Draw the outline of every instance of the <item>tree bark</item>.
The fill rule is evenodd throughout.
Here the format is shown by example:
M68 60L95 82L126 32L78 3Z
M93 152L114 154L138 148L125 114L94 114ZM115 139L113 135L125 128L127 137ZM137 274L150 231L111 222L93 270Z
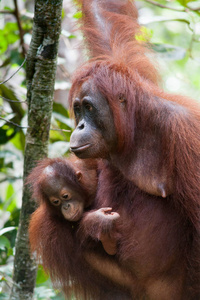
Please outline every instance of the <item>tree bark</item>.
M35 262L30 254L28 238L28 232L29 218L35 208L35 204L31 197L30 191L26 185L26 178L37 161L48 155L48 142L52 108L55 77L58 46L61 24L62 0L35 0L35 12L32 38L30 48L27 57L27 90L28 112L28 128L26 136L26 141L24 161L24 183L22 203L19 228L16 241L16 248L14 264L13 284L11 293L10 300L23 300L32 299L34 290L37 267Z

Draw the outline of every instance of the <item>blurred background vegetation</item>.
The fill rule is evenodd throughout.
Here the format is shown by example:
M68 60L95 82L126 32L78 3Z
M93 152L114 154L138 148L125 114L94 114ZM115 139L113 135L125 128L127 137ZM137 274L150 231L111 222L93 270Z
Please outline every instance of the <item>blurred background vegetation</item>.
M13 258L15 247L15 241L21 204L24 144L27 124L26 79L25 64L21 67L28 49L31 38L34 7L34 1L12 0L0 0L0 299L8 299L12 280ZM137 38L149 40L155 51L155 59L162 75L162 85L165 90L190 96L200 101L200 1L177 0L165 1L146 0L137 2L139 13L139 21L142 27L142 35ZM79 32L75 31L76 21L80 16L76 11L71 0L63 0L62 25L55 90L49 148L49 157L55 157L67 155L69 151L69 144L70 132L60 131L58 129L73 130L73 122L69 117L67 100L70 83L71 74L87 57L86 53L81 49L81 42L82 38ZM38 271L35 299L64 299L58 291L53 290L48 276L44 274L41 265Z

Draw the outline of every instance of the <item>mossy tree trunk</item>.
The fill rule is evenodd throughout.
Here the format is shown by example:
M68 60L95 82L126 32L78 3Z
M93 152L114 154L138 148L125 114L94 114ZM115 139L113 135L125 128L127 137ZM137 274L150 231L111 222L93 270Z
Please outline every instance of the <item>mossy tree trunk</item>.
M27 176L35 165L36 161L40 160L48 155L48 143L52 108L55 77L58 46L61 24L62 0L36 0L32 40L27 57L27 90L28 112L28 128L26 136L26 141L24 163L24 183L25 183ZM34 288L37 268L34 259L31 258L30 254L28 236L28 228L30 216L35 208L35 203L31 200L31 196L27 186L24 184L23 195L19 228L16 241L16 250L14 264L13 284L11 293L10 300L23 300L32 299Z

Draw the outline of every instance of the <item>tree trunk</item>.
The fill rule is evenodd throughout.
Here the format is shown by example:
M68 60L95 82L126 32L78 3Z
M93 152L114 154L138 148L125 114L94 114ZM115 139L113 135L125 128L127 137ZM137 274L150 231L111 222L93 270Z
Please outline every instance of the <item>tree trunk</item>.
M61 24L62 0L35 0L35 11L32 40L27 58L27 90L28 112L28 128L26 136L26 141L24 163L24 182L37 161L47 156L48 152L48 142L52 108L55 77L58 46ZM30 255L28 237L28 229L30 214L35 210L35 204L31 197L28 187L24 184L22 205L19 228L16 241L16 250L14 264L13 284L11 293L10 300L23 300L32 299L34 290L37 267L35 261Z

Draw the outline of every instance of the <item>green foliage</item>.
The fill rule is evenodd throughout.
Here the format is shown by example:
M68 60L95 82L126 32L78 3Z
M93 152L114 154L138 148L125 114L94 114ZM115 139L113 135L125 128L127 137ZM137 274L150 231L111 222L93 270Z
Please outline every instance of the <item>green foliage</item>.
M186 50L183 48L175 46L164 44L154 44L153 47L154 50L162 54L162 57L166 59L167 60L176 60L178 61L184 59L186 56Z
M82 17L82 13L83 12L79 11L77 12L72 16L76 19L80 19Z
M10 244L9 240L5 237L4 236L0 236L0 250L5 250L6 248L9 249L10 248Z
M39 264L36 281L36 286L35 293L36 299L44 300L49 299L60 300L64 300L63 296L59 292L52 289L52 286L48 276L44 271L42 266L40 265Z
M8 283L7 279L11 280L12 273L8 271L12 268L13 251L16 235L16 230L19 219L19 201L21 200L22 182L24 139L21 137L24 136L22 129L15 128L12 124L7 124L5 120L13 120L15 113L10 113L1 120L0 121L0 141L1 145L0 160L0 190L5 192L0 192L0 219L5 220L0 222L0 227L4 228L0 231L0 296L6 295L1 292L1 287L3 292ZM49 156L53 157L66 155L69 151L69 140L71 132L73 128L73 122L70 120L68 111L60 104L54 102L50 135ZM49 278L40 266L38 273L37 280L37 285L35 291L35 295L36 299L49 299L62 300L64 299L61 294L53 290ZM19 125L22 125L24 120L22 117ZM62 131L64 128L68 132Z
M143 42L149 42L153 35L153 31L149 29L146 27L142 26L139 33L135 36L136 40Z
M7 49L11 43L12 44L15 43L18 39L18 27L16 23L7 23L2 31L1 29L0 32L0 41L1 39L0 48L0 54L4 53Z
M157 5L152 5L144 0L141 0L140 4L143 5L139 11L141 15L141 24L147 27L147 28L139 39L142 40L146 40L151 42L155 51L156 51L158 60L158 67L161 71L163 82L163 87L167 90L171 92L179 93L184 95L188 95L200 100L199 94L200 82L200 76L199 72L200 62L200 10L195 10L196 8L200 8L200 1L176 0L171 2L163 0L156 1ZM160 3L164 8L159 7Z
M23 164L23 155L25 144L25 135L27 124L27 104L20 101L26 100L25 71L25 65L17 75L20 80L20 85L24 92L19 96L15 88L10 82L0 85L0 115L0 299L7 299L9 294L12 280L13 257L17 228L19 220L22 192ZM66 155L69 150L69 140L73 125L72 121L70 120L68 111L60 104L54 103L50 135L49 156L55 156ZM23 61L23 57L18 50L20 40L19 39L17 22L13 23L7 23L4 28L0 31L0 53L4 52L4 59L2 62L0 71L4 72L7 69L13 69L12 74L20 66ZM64 300L63 296L58 292L53 290L49 277L40 266L38 272L36 289L35 290L35 299L47 299ZM26 27L23 23L23 27L28 31L30 23L26 23ZM18 45L14 42L18 41ZM62 131L63 128L67 131ZM4 44L5 36L6 40Z

